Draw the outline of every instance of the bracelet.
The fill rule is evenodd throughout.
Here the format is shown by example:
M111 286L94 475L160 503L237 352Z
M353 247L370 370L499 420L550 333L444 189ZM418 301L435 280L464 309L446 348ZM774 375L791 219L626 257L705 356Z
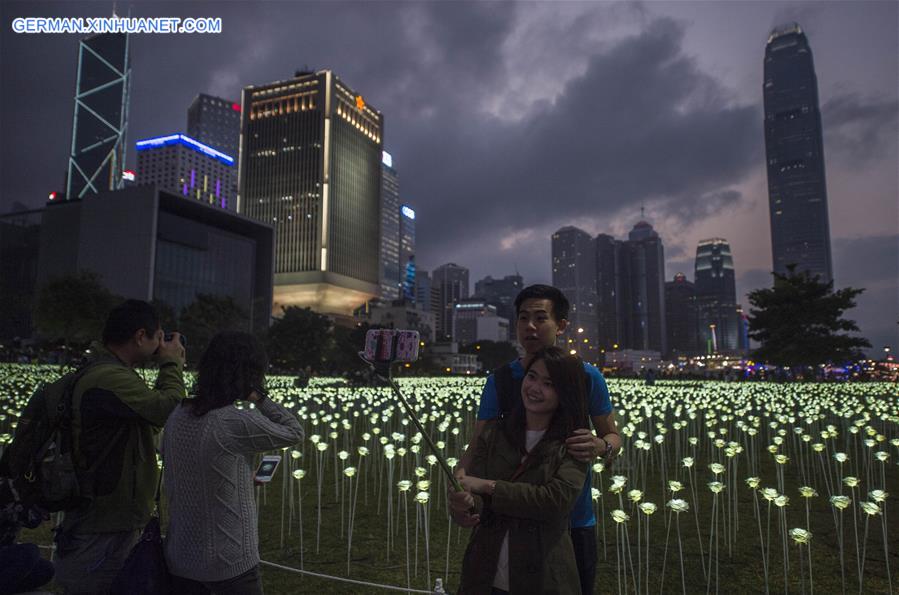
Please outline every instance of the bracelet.
M604 436L602 439L606 445L606 447L604 451L601 456L602 458L606 458L610 455L613 450L613 447L610 441L608 441Z

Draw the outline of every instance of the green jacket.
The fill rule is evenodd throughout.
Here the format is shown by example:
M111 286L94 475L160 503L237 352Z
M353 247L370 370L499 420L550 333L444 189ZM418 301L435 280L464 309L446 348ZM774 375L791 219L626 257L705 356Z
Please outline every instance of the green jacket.
M62 528L80 533L116 532L142 528L148 521L153 508L158 476L156 457L156 440L170 413L185 395L182 365L174 361L161 361L156 386L151 390L137 373L118 359L102 345L95 343L91 345L92 361L96 362L77 383L74 390L72 427L74 452L77 464L82 471L100 461L88 490L95 497L87 507L66 512Z
M509 532L509 586L512 595L533 594L580 594L580 584L569 529L569 513L583 488L588 465L569 456L561 442L553 441L535 446L535 454L526 461L523 471L511 480L519 468L522 456L517 447L511 444L494 419L485 427L478 440L468 474L477 477L497 480L493 496L474 497L482 520L473 530L464 556L460 594L490 594L497 567L500 550L505 534Z

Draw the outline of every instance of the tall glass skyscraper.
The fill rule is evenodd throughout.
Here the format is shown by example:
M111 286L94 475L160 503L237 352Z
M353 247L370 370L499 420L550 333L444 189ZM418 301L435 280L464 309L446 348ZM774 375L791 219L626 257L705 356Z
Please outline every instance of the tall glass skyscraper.
M795 264L798 272L806 271L828 282L832 280L832 267L821 119L815 70L808 40L797 23L773 29L768 39L764 63L764 122L773 262L775 273L786 273L788 265Z
M392 156L384 150L382 157L381 171L380 206L380 299L387 303L399 299L400 293L401 263L399 242L400 238L400 216L399 175L392 165Z
M436 268L431 276L432 291L436 290L437 306L435 313L437 328L436 341L454 340L453 333L453 314L455 304L464 299L469 297L469 270L454 263L447 263Z
M122 174L125 158L131 72L129 36L124 33L93 34L79 41L79 49L71 144L67 170L66 200L81 199L88 195L122 188Z
M416 212L409 205L404 204L400 205L399 227L399 253L401 297L412 303L415 299L416 276L415 253L416 239L415 224Z
M566 226L553 233L551 242L552 262L552 283L564 293L570 302L569 324L561 338L563 347L575 351L586 361L595 362L598 354L596 305L597 301L596 288L595 248L591 235L577 227Z
M717 352L732 353L740 350L740 317L737 311L734 263L730 247L726 239L714 238L700 241L697 248L695 263L695 286L698 315L698 327L701 351L709 353Z
M275 257L275 313L288 304L309 307L321 313L351 316L354 309L379 295L380 202L383 116L330 71L298 72L294 78L243 89L238 212L274 226L276 238Z

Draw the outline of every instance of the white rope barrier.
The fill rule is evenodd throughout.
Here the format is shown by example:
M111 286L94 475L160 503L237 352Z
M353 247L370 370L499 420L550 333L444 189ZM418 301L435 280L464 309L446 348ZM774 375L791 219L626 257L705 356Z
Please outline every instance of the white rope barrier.
M446 593L443 589L442 580L438 578L435 586L435 590L422 590L368 582L341 577L337 577L299 569L263 560L260 560L260 564L286 571L328 580L334 580L363 586L410 593L415 593L429 595L433 595L437 593ZM55 545L38 545L39 548L55 551Z
M326 579L335 580L363 586L399 591L409 593L417 593L429 595L434 595L434 593L445 593L442 589L442 579L437 579L441 591L431 590L421 590L389 585L380 584L321 574L309 571L299 569L261 560L260 563L272 567L287 571L316 577Z

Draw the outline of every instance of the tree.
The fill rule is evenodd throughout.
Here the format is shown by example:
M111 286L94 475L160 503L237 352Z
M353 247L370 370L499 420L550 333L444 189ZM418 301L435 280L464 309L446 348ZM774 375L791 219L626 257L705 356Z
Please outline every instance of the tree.
M476 354L481 364L482 371L491 371L517 358L518 352L513 344L505 341L489 341L485 340L470 344L460 348L460 353Z
M196 296L195 300L181 311L178 330L187 338L187 360L192 363L198 361L204 351L215 334L222 331L247 331L249 327L249 319L247 313L229 296L221 296L201 293Z
M313 374L321 372L332 340L330 331L332 324L327 317L314 312L309 308L302 308L295 306L289 306L283 309L283 316L274 320L268 331L267 340L267 350L270 361L275 370L286 373L295 373L309 366Z
M102 283L98 274L90 271L82 271L78 273L52 279L39 289L34 312L34 322L40 334L53 341L62 341L64 345L84 346L92 340L99 340L108 314L122 298L112 294Z
M367 371L370 367L358 356L358 352L363 350L366 333L371 328L367 322L350 327L335 326L332 331L333 340L326 355L327 362L334 372L341 373Z
M790 266L786 275L774 273L774 287L755 290L747 296L752 306L749 317L750 337L761 343L761 347L753 352L753 358L784 367L813 366L830 362L839 363L860 359L863 355L861 349L872 345L864 338L850 335L840 332L858 332L858 327L854 321L842 319L843 313L856 305L854 299L865 290L848 287L833 292L833 282L823 283L818 276L811 277L807 272L796 273L795 266Z

